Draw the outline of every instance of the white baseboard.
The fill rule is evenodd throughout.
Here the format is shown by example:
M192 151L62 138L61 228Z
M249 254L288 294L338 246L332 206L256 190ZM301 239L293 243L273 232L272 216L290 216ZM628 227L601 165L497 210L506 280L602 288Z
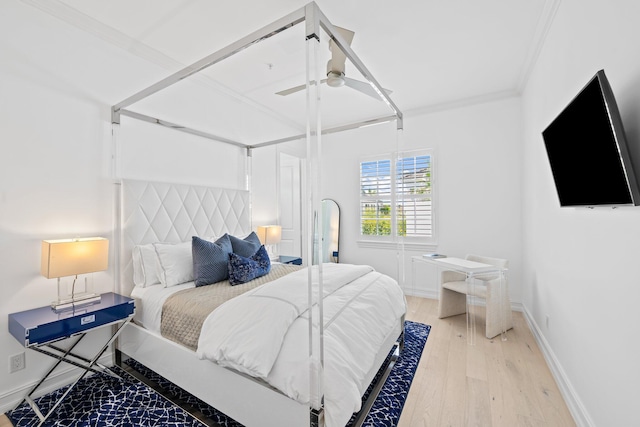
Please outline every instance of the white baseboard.
M571 383L562 366L558 360L541 330L533 318L525 307L523 307L524 316L545 359L564 399L578 427L596 427L594 423Z
M69 367L65 369L59 369L59 372L54 372L40 387L34 395L35 398L46 394L72 383L83 372L80 368L74 367ZM11 410L22 401L31 388L35 386L40 381L38 379L14 389L0 395L0 414L5 413ZM110 367L113 363L112 352L107 352L100 358L99 363Z
M420 297L423 298L434 299L438 300L439 296L438 292L433 290L427 290L413 289L409 287L403 289L405 295Z
M421 290L419 289L403 288L405 295L438 300L439 298L439 292L434 290ZM514 311L523 312L524 310L522 303L511 301L511 309ZM485 306L485 300L481 298L477 298L476 305L481 306Z
M522 303L518 302L513 302L512 300L511 305L511 307L512 311L523 312L524 309Z

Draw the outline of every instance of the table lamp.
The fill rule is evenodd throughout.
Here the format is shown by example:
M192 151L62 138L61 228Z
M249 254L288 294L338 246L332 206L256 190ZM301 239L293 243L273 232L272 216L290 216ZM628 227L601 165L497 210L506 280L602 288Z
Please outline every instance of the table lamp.
M100 300L100 296L90 291L85 277L85 287L84 292L76 293L76 283L78 275L106 270L108 266L108 240L100 237L53 240L42 240L41 273L45 278L57 278L58 292L58 300L51 303L52 308L59 310L84 304L92 303ZM74 276L70 295L66 287L61 286L60 277Z
M282 228L278 225L268 225L264 226L257 226L257 234L261 242L265 247L270 258L273 259L275 255L274 256L273 246L281 241L281 234Z

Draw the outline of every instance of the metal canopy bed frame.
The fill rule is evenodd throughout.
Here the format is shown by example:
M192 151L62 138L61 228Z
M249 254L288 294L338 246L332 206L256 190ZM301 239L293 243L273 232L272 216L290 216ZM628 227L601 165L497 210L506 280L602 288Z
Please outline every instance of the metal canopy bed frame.
M305 138L308 135L302 134L276 140L267 141L251 145L213 134L132 111L126 108L211 66L249 47L269 38L304 21L307 40L313 39L320 43L320 27L324 30L328 35L334 41L391 110L394 114L323 130L322 134L328 134L375 124L396 121L398 130L403 130L403 114L384 89L377 81L349 45L321 11L315 2L311 2L304 7L276 21L224 48L192 64L139 92L134 94L112 107L112 124L117 125L121 124L121 115L171 128L180 131L245 148L249 150L257 148ZM312 78L310 86L315 86Z
M144 89L113 106L111 111L113 143L117 153L119 127L124 116L246 149L248 165L254 149L297 140L306 140L307 173L304 215L308 219L305 224L307 236L311 236L314 231L321 235L322 213L319 190L320 172L320 135L349 130L380 123L395 122L398 131L403 130L403 116L398 107L315 3L311 3ZM129 110L130 106L250 47L303 22L305 27L305 38L307 45L307 71L306 75L307 113L306 133L250 144ZM302 404L260 382L206 360L196 359L192 351L152 333L132 323L125 330L116 345L116 358L119 363L122 355L132 357L234 419L248 426L280 426L323 425L322 407L313 409L310 404ZM320 113L317 105L320 77L314 53L320 41L321 29L332 39L390 109L392 114L322 130ZM130 273L130 250L133 244L146 243L140 239L132 239L126 235L127 219L123 213L125 209L139 209L124 206L132 195L124 189L127 184L118 175L117 154L114 161L116 218L115 249L116 289L125 294L130 294L131 286L124 277ZM310 374L312 393L323 397L322 377L323 357L323 322L316 322L323 317L321 298L317 310L309 319L309 356L312 364L320 367L320 375ZM371 382L403 330L403 320L386 339L383 348L376 357L376 365L367 377ZM249 208L239 216L236 230L251 231ZM304 257L312 261L314 248L320 253L322 242L307 239ZM133 183L132 188L140 193L156 183ZM186 188L177 191L204 193L219 190ZM248 188L238 197L250 205ZM384 376L370 400L370 405L386 377ZM165 187L160 190L154 187L154 191L174 191L175 187ZM318 267L320 274L320 294L322 291L322 264ZM313 350L313 343L319 343L319 351ZM311 292L311 272L309 272L308 285ZM365 403L362 413L366 415L368 409Z

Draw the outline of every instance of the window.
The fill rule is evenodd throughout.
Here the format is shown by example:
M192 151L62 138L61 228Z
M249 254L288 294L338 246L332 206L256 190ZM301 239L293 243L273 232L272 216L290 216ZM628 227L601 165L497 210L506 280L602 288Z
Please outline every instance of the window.
M391 159L371 161L361 163L360 177L361 199L361 225L362 235L383 235L387 236L391 235L391 226L392 222L391 213L391 208L392 204L391 197L392 192L391 181L392 174L391 167Z
M398 160L396 171L396 184L397 192L396 196L398 235L410 237L429 237L433 236L432 219L432 171L430 154L411 157L405 157Z
M433 212L432 208L433 194L433 161L432 154L426 151L407 153L394 161L390 155L385 158L360 162L360 211L361 235L382 240L392 240L396 237L419 238L426 242L433 238Z

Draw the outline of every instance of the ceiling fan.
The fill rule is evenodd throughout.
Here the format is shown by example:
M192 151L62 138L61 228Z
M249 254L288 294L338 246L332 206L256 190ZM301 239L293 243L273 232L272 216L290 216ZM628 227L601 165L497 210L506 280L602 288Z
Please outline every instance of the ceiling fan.
M338 87L347 86L358 91L381 101L380 96L369 83L364 82L346 77L345 72L346 56L332 38L329 42L329 48L332 54L331 58L327 63L327 78L320 81L321 84L325 83L331 87ZM350 46L355 33L349 30L339 27L335 27ZM286 96L300 91L305 89L306 85L302 84L276 93L277 95ZM390 90L384 89L387 94L393 93Z

